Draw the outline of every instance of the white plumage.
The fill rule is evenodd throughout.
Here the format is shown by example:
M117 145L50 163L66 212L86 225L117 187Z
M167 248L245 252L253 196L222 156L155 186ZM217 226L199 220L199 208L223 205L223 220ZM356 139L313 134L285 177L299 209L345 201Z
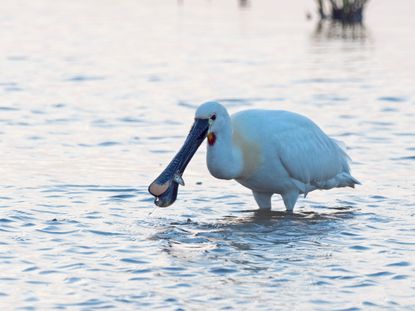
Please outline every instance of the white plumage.
M207 158L207 166L212 175L221 179L233 179L251 190L260 209L271 209L271 196L276 193L282 196L287 211L292 211L299 195L318 189L329 189L337 187L353 187L360 182L350 175L349 158L346 153L335 140L329 137L311 120L301 115L287 111L275 110L245 110L230 116L224 106L216 102L207 102L198 108L195 115L196 119L209 119Z

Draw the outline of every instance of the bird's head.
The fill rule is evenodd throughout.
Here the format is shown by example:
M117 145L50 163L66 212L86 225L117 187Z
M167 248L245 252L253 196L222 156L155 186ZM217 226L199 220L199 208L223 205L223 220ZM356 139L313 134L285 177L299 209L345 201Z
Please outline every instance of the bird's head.
M155 198L155 205L162 207L166 207L174 203L177 197L178 188L178 184L185 185L182 176L186 167L207 135L209 144L212 145L216 142L216 136L215 132L221 128L229 116L225 108L220 104L216 102L208 102L200 105L195 114L195 120L187 137L182 147L166 168L150 185L148 190Z
M195 114L195 120L201 119L204 120L208 120L209 126L207 136L208 140L208 144L211 146L215 144L216 140L216 136L223 126L224 127L229 118L228 112L227 112L226 108L217 102L207 102L199 106Z

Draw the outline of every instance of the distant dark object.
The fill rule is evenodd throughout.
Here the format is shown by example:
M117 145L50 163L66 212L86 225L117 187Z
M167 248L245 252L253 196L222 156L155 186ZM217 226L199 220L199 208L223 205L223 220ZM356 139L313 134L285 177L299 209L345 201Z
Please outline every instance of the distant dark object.
M354 23L363 23L363 12L368 0L316 0L318 7L318 12L321 19L330 19L335 21L339 21L343 23L353 24Z
M239 6L242 8L246 8L250 6L250 1L248 0L239 0Z

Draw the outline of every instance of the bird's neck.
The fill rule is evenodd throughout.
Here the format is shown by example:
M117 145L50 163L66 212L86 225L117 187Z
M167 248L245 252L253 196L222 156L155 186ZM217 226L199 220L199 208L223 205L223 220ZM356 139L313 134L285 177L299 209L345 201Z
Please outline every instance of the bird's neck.
M230 121L229 124L218 133L213 132L214 136L213 140L208 142L207 155L207 165L210 173L215 177L221 179L235 179L241 174L242 168L242 161L241 154L238 148L234 145L232 137L233 135Z

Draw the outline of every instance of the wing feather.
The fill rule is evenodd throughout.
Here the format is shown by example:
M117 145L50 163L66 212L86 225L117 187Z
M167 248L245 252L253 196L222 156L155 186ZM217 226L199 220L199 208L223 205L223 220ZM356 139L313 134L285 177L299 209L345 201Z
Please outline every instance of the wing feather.
M330 179L342 172L349 172L348 157L335 141L329 137L316 125L311 121L307 119L308 122L303 122L294 128L289 129L276 133L276 139L278 143L278 155L288 174L293 178L307 185L316 184Z

